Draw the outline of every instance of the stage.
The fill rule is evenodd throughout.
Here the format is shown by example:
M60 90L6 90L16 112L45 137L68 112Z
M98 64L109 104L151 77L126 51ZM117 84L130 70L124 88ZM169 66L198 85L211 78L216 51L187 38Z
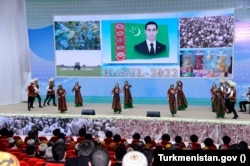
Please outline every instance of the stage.
M165 120L169 118L173 120L201 120L225 122L231 123L235 123L235 122L244 124L250 120L250 114L246 113L238 112L239 118L237 119L232 119L233 114L226 114L224 119L217 119L215 113L212 112L210 106L190 106L184 111L178 111L176 115L172 117L169 110L169 106L167 105L152 104L154 105L146 104L142 104L134 105L134 108L130 109L122 109L121 114L115 114L112 109L110 104L85 103L84 103L83 107L75 107L73 103L68 103L68 111L61 113L56 109L58 108L51 104L41 108L38 107L38 103L34 103L34 108L29 111L27 109L27 103L17 103L19 104L0 105L0 115L4 115L8 114L15 115L25 115L29 116L32 115L39 116L54 115L67 116L72 115L82 117L81 113L83 109L87 110L91 109L95 110L96 115L105 117L132 118L140 117L141 118L146 117L147 111L155 111L160 112L161 116L158 120ZM236 108L237 112L240 109Z
M137 104L131 109L122 109L121 114L115 114L111 108L111 104L84 103L83 107L74 107L73 103L68 103L68 112L60 113L54 105L47 105L43 108L39 108L37 103L34 104L34 108L29 111L27 109L27 103L17 103L19 104L1 105L0 108L1 122L0 120L1 127L6 126L10 129L14 130L16 134L22 135L26 135L32 125L41 125L44 129L38 134L50 136L55 128L60 128L65 134L75 136L77 135L80 128L84 126L88 129L86 130L94 135L92 136L105 137L104 130L110 130L115 133L119 133L122 137L129 138L136 132L140 133L142 137L149 135L156 140L160 140L162 133L168 133L171 137L172 141L176 135L182 136L184 141L188 143L190 134L195 134L199 136L199 141L202 142L206 137L210 137L214 139L215 143L220 144L222 136L228 135L232 138L232 143L236 143L243 140L250 144L250 113L246 113L238 112L239 118L237 119L232 119L233 114L226 114L224 119L217 119L216 114L211 111L211 107L207 106L190 106L184 111L178 111L174 117L171 116L168 105L157 105ZM145 117L148 111L160 112L161 117ZM82 110L95 110L95 115L82 115Z

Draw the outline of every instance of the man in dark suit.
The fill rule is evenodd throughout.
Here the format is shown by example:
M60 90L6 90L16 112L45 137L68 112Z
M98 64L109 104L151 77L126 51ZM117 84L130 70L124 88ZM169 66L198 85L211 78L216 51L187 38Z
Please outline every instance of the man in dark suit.
M156 42L156 37L158 33L158 26L156 22L150 21L145 26L145 28L146 40L134 46L134 49L139 52L146 55L154 55L159 54L165 51L166 49L166 45L163 44L157 41Z
M68 158L66 161L65 166L88 166L88 162L90 161L90 155L95 149L95 145L93 141L89 140L83 140L83 141L79 143L78 148L78 153L79 157L73 158Z

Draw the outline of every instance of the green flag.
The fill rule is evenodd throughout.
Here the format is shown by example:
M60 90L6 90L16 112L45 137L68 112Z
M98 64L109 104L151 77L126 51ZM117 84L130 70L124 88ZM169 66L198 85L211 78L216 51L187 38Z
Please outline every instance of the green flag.
M158 33L156 39L159 42L167 46L165 51L153 56L146 55L139 52L134 49L135 45L142 42L146 40L145 29L145 24L129 23L112 23L111 26L111 47L112 61L124 60L143 59L162 58L169 57L169 49L168 30L168 26L166 25L158 25ZM123 58L117 58L117 54L124 56ZM119 25L121 26L116 26Z

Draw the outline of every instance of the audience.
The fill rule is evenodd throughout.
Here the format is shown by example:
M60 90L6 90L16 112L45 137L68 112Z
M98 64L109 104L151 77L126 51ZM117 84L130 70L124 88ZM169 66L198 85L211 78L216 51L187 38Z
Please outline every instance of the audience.
M231 138L228 136L223 136L222 140L223 142L223 144L219 146L219 150L230 150L231 149L230 146Z
M152 140L150 136L146 136L144 139L145 144L144 145L145 148L154 149L156 146L156 142L153 140Z
M161 138L161 140L160 145L161 143L162 148L167 149L171 148L172 144L170 141L170 136L167 134L163 134Z
M148 161L145 155L142 153L138 151L129 151L131 152L127 152L123 158L122 162L122 166L148 166Z
M97 148L91 153L90 158L89 166L111 166L111 163L109 153L105 150L101 148Z
M85 139L86 129L87 128L81 128L81 130L80 128L78 132L79 136L80 137L78 137L76 142L79 143Z
M143 149L139 152L143 153L146 157L147 158L148 166L152 166L153 165L154 155L152 150L148 148L145 148Z
M122 166L122 160L124 156L127 152L127 151L124 145L122 145L118 146L115 150L115 162L114 166Z
M52 153L54 161L54 163L65 163L66 156L66 152L67 150L66 145L65 143L57 142L52 148Z
M83 140L83 141L79 143L78 148L78 157L74 158L68 158L66 161L65 166L88 166L88 162L90 161L90 155L95 149L95 145L93 141L89 140Z
M212 138L206 138L204 141L205 148L204 146L203 150L217 150L217 148L215 144L214 143Z
M196 135L191 135L190 137L190 141L192 142L188 143L188 145L187 149L192 150L201 150L202 148L201 149L201 145L202 144L198 143L198 136Z
M176 136L175 139L175 143L173 145L173 149L176 150L182 150L186 148L186 146L184 142L182 141L182 137L180 136Z
M99 147L101 144L94 140L91 133L86 133L86 128L81 128L79 131L79 135L83 140L78 143L72 137L67 136L63 133L60 132L60 128L53 131L54 135L50 142L41 142L38 144L33 138L31 131L26 142L27 146L24 148L28 158L39 158L45 159L46 163L59 163L66 166L111 166L111 160L112 162L112 166L150 166L154 165L157 166L157 154L172 153L170 150L182 150L186 149L191 150L217 150L212 138L205 138L204 143L204 147L202 148L197 135L190 135L190 141L186 147L181 136L176 136L174 144L170 142L170 136L166 133L162 135L161 140L158 144L148 136L145 137L143 142L139 133L134 133L131 144L124 144L119 134L112 135L114 134L110 131L106 131L104 141L106 146ZM231 139L229 136L223 136L222 139L223 143L219 146L219 150L249 150L247 142L243 141L230 145ZM22 139L14 141L13 132L10 132L4 128L0 130L0 141L7 141L8 149L16 149L21 145ZM71 150L75 149L76 157L67 158L67 147L68 149L67 138L74 142L74 146Z

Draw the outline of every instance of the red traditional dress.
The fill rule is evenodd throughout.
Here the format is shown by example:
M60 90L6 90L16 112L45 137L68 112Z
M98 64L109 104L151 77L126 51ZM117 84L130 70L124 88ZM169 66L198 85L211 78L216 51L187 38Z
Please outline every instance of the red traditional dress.
M80 84L79 86L77 82L76 85L73 87L72 92L75 92L75 107L81 107L83 105L83 101L81 93L81 87Z
M185 95L183 91L183 84L180 80L179 82L178 80L176 89L177 95L177 100L178 110L185 110L188 106L188 105Z
M67 111L67 106L66 99L65 95L66 97L66 90L63 88L59 86L59 87L56 92L58 99L58 111L65 112L63 111Z
M172 88L168 89L168 93L167 91L168 96L168 100L171 114L172 114L173 117L177 112L176 99L175 95L176 93L174 89L175 88Z
M113 111L114 109L115 114L116 112L121 113L122 110L121 109L120 94L121 91L119 87L115 87L112 91L113 96L112 107Z
M216 96L216 91L217 89L215 85L214 84L210 90L211 96L211 104L212 112L216 112L216 107L215 103L217 102L215 102Z
M226 112L226 107L224 101L223 95L221 91L218 89L217 88L215 99L215 103L216 117L219 118L224 118L225 114L227 111Z
M123 85L124 100L124 106L125 110L127 108L133 108L133 101L132 96L130 90L130 89L132 86L127 83L125 83L124 87Z

